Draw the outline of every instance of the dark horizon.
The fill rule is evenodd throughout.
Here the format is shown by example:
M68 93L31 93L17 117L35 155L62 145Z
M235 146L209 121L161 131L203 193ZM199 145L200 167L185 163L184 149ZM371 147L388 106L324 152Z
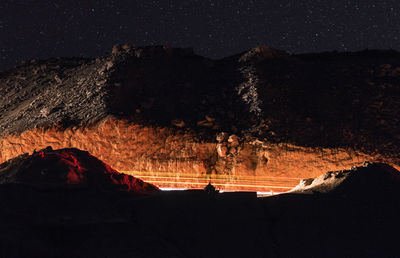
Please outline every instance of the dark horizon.
M266 45L296 54L301 53L335 51L360 51L366 49L392 49L399 50L400 38L397 24L400 24L400 2L394 0L378 1L367 1L355 0L346 2L321 0L315 1L308 0L299 2L294 0L272 1L251 0L246 2L229 0L215 1L210 0L202 1L191 0L187 1L97 1L91 0L82 2L62 1L58 0L47 2L4 0L0 5L0 69L4 70L25 60L55 57L93 57L100 56L110 51L114 44L130 43L136 46L161 45L169 45L173 47L193 47L196 54L216 59L245 51L259 45Z
M344 54L342 55L351 54L356 54L368 52L378 52L379 54L383 54L388 53L393 54L395 53L400 56L400 51L395 49L369 49L367 48L358 50L350 51L329 50L316 52L304 52L294 53L284 50L285 49L273 48L275 49L284 51L291 55L314 55L337 54ZM4 67L0 66L0 72L4 72L8 70L13 69L21 65L23 65L33 60L39 61L43 61L55 58L58 59L94 59L105 56L111 53L112 48L108 49L110 50L96 56L50 56L42 58L34 58L17 61L13 64ZM204 57L215 61L241 54L246 52L254 48L262 45L258 45L248 49L228 55L220 57L210 57L197 53L195 49L189 46L185 47L178 47L167 45L151 45L135 46L131 45L135 48L154 47L166 46L171 47L175 49L186 48L193 49L195 55ZM129 44L130 43L116 43L115 45ZM270 46L263 43L264 46Z

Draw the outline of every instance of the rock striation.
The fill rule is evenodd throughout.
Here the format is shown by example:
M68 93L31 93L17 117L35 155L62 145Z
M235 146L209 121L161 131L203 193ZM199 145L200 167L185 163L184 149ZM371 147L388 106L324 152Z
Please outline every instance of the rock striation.
M219 60L213 60L196 55L189 49L176 49L164 46L146 47L120 46L116 45L111 53L97 59L55 58L39 61L34 60L0 73L0 163L18 155L51 146L55 149L64 148L80 148L103 160L119 171L144 179L161 187L202 188L210 181L220 190L286 191L297 184L300 179L319 176L321 171L342 170L361 165L365 161L387 163L399 169L400 65L400 54L394 51L366 51L354 53L328 53L293 55L265 46L258 47L246 52Z

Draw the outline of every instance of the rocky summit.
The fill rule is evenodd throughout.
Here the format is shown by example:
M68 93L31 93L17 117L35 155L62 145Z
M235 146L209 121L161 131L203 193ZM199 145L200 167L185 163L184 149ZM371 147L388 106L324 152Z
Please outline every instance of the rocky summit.
M54 58L46 60L32 60L0 73L0 162L50 146L55 149L75 147L89 152L121 172L139 177L160 187L196 188L203 187L211 180L219 190L271 191L284 192L295 186L301 178L318 177L322 171L337 171L361 165L366 161L387 163L399 169L400 113L400 54L395 51L367 51L348 53L291 54L265 46L257 47L249 51L218 60L214 60L195 55L191 49L177 49L163 46L147 47L133 47L129 45L116 45L108 55L93 59L71 58Z

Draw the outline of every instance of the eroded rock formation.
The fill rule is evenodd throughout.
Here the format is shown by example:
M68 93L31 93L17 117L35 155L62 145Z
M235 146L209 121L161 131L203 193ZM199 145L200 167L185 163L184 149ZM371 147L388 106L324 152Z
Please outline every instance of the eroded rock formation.
M198 56L188 49L175 49L164 47L146 47L136 48L126 45L115 47L110 55L95 59L53 59L31 62L0 74L0 122L0 162L24 153L50 146L56 149L75 147L88 151L120 171L140 177L161 187L203 188L210 180L221 190L285 191L296 185L301 178L316 177L323 171L343 170L360 165L365 161L384 162L399 168L400 162L399 152L400 82L400 55L395 52L368 51L356 53L336 53L293 55L266 47L259 47L245 53L219 60L212 60Z

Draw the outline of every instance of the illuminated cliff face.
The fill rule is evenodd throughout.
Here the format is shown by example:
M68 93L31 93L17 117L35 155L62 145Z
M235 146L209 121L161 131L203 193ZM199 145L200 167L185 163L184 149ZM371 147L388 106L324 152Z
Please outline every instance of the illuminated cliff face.
M297 185L300 179L318 176L326 171L333 171L345 169L360 165L365 161L381 161L399 167L397 161L377 156L372 156L348 149L309 148L285 144L273 144L238 140L239 144L232 142L198 142L193 135L178 130L145 126L135 125L123 120L109 118L92 127L86 128L69 128L65 130L52 128L47 130L39 128L27 131L19 135L13 135L0 139L0 163L18 155L51 146L55 149L75 147L87 151L119 171L128 174L133 175L162 188L203 188L210 180L219 190L240 191L268 191L279 192L286 191ZM221 148L225 149L222 154Z
M329 170L348 169L365 161L380 161L395 166L400 164L399 148L400 100L400 57L399 53L372 51L353 53L339 53L292 55L266 47L259 47L245 53L218 60L211 60L194 54L188 50L159 47L134 48L126 46L96 59L65 58L31 62L0 74L0 161L49 146L56 148L75 147L89 152L118 170L138 176L161 187L172 188L202 188L210 181L221 190L284 191L297 184L300 179L317 176Z

